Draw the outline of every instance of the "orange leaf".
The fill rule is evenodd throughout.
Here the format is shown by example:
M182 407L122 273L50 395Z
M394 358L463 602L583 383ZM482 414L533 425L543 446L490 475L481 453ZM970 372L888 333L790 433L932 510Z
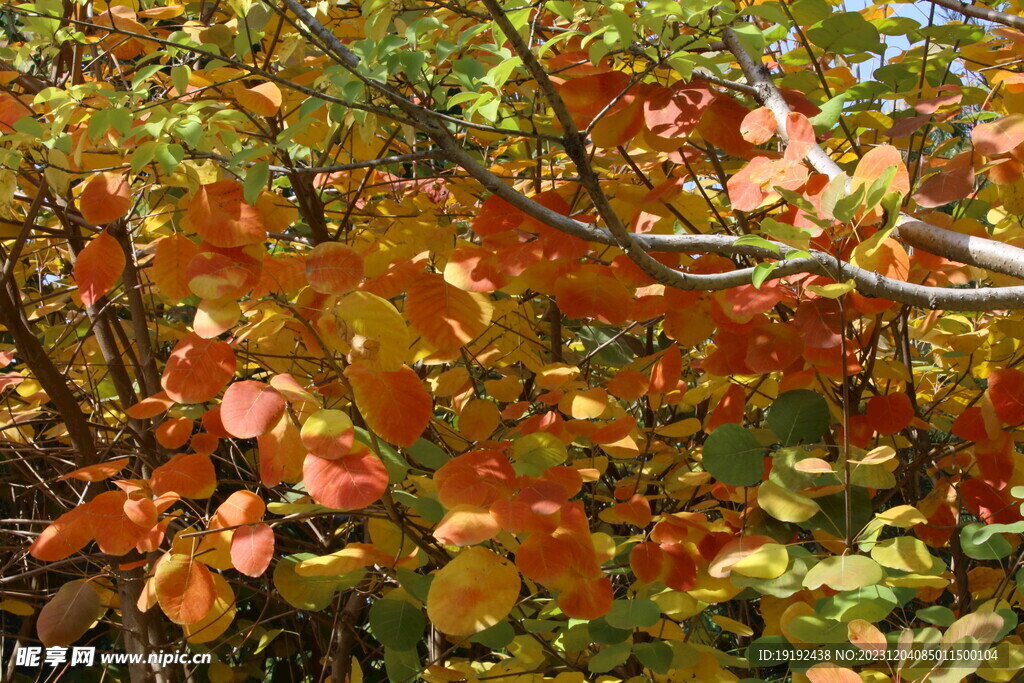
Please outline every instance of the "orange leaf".
M232 565L241 573L251 577L261 576L267 569L273 557L275 539L273 531L269 525L261 523L256 525L241 527L233 532L230 549Z
M319 503L333 509L346 510L361 509L378 500L387 488L389 478L387 470L379 458L367 450L355 453L350 453L340 458L332 460L324 459L312 454L306 456L303 467L303 478L309 495Z
M126 415L135 419L148 419L164 413L175 402L167 396L166 392L161 391L139 401L125 410Z
M553 585L567 573L571 564L572 544L564 537L541 533L532 533L516 550L516 565L525 576L546 585Z
M792 164L800 163L815 143L815 135L812 127L807 117L798 112L790 112L787 116L787 135L789 139L785 153L785 160Z
M215 489L217 483L215 471L210 457L204 454L178 454L167 463L158 467L154 470L150 481L153 492L157 495L173 492L184 498L202 499L209 498Z
M161 380L162 387L170 398L179 403L189 404L202 402L214 397L230 380L235 373L236 361L234 351L226 342L210 339L204 339L193 333L184 336L177 344L171 353L165 366Z
M324 242L316 246L308 256L305 267L306 275L312 289L317 292L325 294L343 294L353 289L361 282L364 272L363 258L352 248L339 242Z
M179 417L166 420L155 430L155 435L158 442L165 448L172 450L179 448L188 442L191 435L194 424L192 420L186 417Z
M150 276L162 295L172 300L178 301L191 295L189 280L186 276L187 269L191 261L201 251L198 246L181 233L176 233L161 240L157 245L156 252L150 272Z
M444 516L433 532L434 537L444 544L459 546L474 545L495 537L501 529L498 523L487 509L470 505L457 505Z
M627 73L620 71L610 71L568 80L557 87L559 94L578 129L584 129L630 85L630 78ZM620 98L608 113L622 108L624 104Z
M630 291L614 277L604 275L602 269L583 268L557 280L554 291L560 310L567 316L573 318L595 318L608 324L617 324L626 320L630 315L633 301Z
M399 370L378 372L370 369L356 362L344 371L351 385L359 409L369 428L390 443L406 447L412 445L425 430L431 416L432 400L416 373L407 366L402 366Z
M760 107L747 114L744 118L740 128L741 135L744 139L753 144L758 145L765 143L773 137L777 128L777 122L773 112L766 107Z
M975 184L975 178L971 152L967 151L957 155L935 173L927 177L921 184L918 190L913 196L918 205L923 208L933 208L963 199L973 192Z
M672 344L655 363L652 368L649 389L651 393L665 393L676 389L681 376L682 362L681 354L677 344Z
M209 529L222 528L253 524L262 520L266 509L264 501L255 493L243 490L234 492L219 506L210 520Z
M977 125L972 130L971 136L975 149L980 153L986 156L994 156L1006 153L1015 148L1024 141L1024 114L1015 113L998 119L994 121Z
M71 510L61 515L52 523L43 530L29 548L29 554L40 561L49 562L58 561L66 558L79 551L93 539L92 528L82 505Z
M209 569L195 558L189 555L169 553L162 558L157 565L154 575L155 592L161 608L170 620L177 624L191 624L202 620L210 610L216 598L216 592L212 575Z
M405 314L413 328L422 334L429 343L440 351L453 351L466 344L484 332L491 321L493 307L489 299L482 294L462 291L445 282L442 276L435 274L428 274L421 277L410 287L406 301Z
M434 477L438 490L438 497L442 504L449 508L453 508L461 503L485 507L510 493L516 475L508 459L502 452L493 450L482 450L464 454L450 460L437 470Z
M87 182L79 200L79 205L83 218L94 225L104 225L124 217L130 210L132 203L130 184L127 176L111 172L104 172L95 175Z
M107 491L98 495L83 507L86 514L87 523L91 526L93 536L102 552L112 555L124 555L133 549L147 530L134 523L125 513L124 508L128 495L122 491Z
M881 145L871 149L859 160L854 172L850 190L855 190L861 185L865 184L869 186L878 178L884 174L889 167L894 166L898 169L888 191L897 192L905 196L910 192L909 174L898 149L890 145Z
M251 110L260 116L269 117L277 113L283 102L282 94L278 86L272 82L267 82L247 89L240 89L237 93L237 99L240 105L247 109Z
M226 431L237 438L252 438L262 435L271 429L283 412L286 404L281 394L271 386L262 382L247 380L231 384L225 392L221 406L221 420Z
M129 461L128 456L110 461L80 468L59 477L58 481L69 479L77 479L83 481L92 482L103 481L113 476L126 467Z
M636 545L631 549L629 558L630 566L639 581L647 583L657 580L661 575L664 566L665 556L660 545L652 542L644 542Z
M484 399L471 399L459 413L459 431L463 436L471 441L481 441L487 439L499 425L501 420L500 410L494 402Z
M104 230L91 240L76 258L74 269L75 280L79 287L79 294L84 305L91 306L102 296L109 292L120 276L124 269L126 262L124 253L119 243Z
M605 576L591 579L577 578L568 583L560 592L558 598L558 606L566 616L578 619L592 620L605 615L611 608L613 600L613 591L611 581Z
M234 247L260 243L266 240L267 233L262 216L257 208L245 202L242 184L234 180L224 180L202 186L197 190L188 206L188 218L192 226L203 239L218 247Z

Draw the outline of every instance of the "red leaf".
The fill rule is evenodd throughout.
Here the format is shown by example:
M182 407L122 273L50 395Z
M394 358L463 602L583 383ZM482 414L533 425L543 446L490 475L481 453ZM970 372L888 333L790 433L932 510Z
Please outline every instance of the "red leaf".
M102 481L108 479L116 474L126 467L129 461L128 457L118 459L89 466L78 469L58 477L58 481L69 479L71 478L83 481L92 482Z
M712 103L715 94L702 82L695 80L689 83L678 82L671 87L652 88L645 99L644 106L644 114L646 126L655 136L676 141L687 136L696 128L704 112Z
M787 135L789 139L785 153L786 161L792 164L800 163L815 143L815 135L812 127L807 117L797 112L790 112L787 116Z
M989 375L987 392L997 415L1006 425L1017 425L1024 422L1024 373L1015 369L1009 368L994 371Z
M120 276L126 264L125 256L119 242L104 231L91 240L87 246L77 255L74 268L74 276L79 288L80 297L85 306L92 306L102 296L109 292Z
M329 460L310 454L306 456L303 468L303 476L308 493L317 502L333 509L350 510L363 508L378 500L387 488L389 478L385 467L379 458L368 451L352 453L337 459Z
M672 344L652 366L649 388L650 393L666 393L676 389L681 376L682 364L682 357L677 344Z
M276 389L262 382L248 380L234 383L225 391L221 407L221 420L226 431L233 436L239 438L252 438L262 435L271 429L285 409L285 399Z
M905 393L895 393L882 396L875 396L868 401L866 412L867 420L872 429L883 435L895 434L910 425L914 418L914 412L911 400Z
M559 94L578 129L584 129L630 84L630 75L621 71L611 71L568 80L557 87ZM611 108L609 113L622 108L626 104L620 99Z
M987 524L1009 524L1022 520L1018 502L1009 496L1008 492L999 491L979 478L975 477L960 483L959 490L965 505L973 515Z
M174 348L165 366L161 380L162 387L170 398L179 403L187 404L203 402L217 395L223 387L227 385L235 372L236 362L234 351L226 342L210 339L204 339L193 333L184 336Z
M378 372L355 362L346 369L345 374L351 384L357 405L369 428L391 443L406 447L412 445L425 430L430 418L433 404L430 396L413 370L403 365L399 370Z
M660 545L652 542L644 542L636 545L631 549L629 560L631 568L639 581L649 583L658 579L661 575L665 561L665 555Z
M595 318L608 324L617 324L626 320L630 315L633 301L630 291L615 278L603 274L603 269L593 269L585 267L564 277L559 278L555 285L555 295L559 306L564 315L573 318Z
M507 457L499 451L489 450L482 450L464 454L450 460L437 470L434 476L438 489L438 497L442 504L449 508L464 504L486 507L509 494L516 475Z
M233 531L230 549L231 561L233 566L241 573L251 577L261 576L267 569L273 557L275 538L272 528L268 524L261 523L254 525L241 527Z
M79 205L83 218L94 225L104 225L124 217L130 210L132 203L130 184L127 176L110 172L104 172L95 175L87 182L79 200Z

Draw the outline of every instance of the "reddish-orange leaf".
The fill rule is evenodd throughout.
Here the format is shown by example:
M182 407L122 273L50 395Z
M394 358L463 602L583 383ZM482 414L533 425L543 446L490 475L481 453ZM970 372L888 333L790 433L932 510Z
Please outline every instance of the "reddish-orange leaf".
M231 563L241 573L251 577L261 576L269 566L273 557L275 538L272 528L268 524L261 523L255 525L238 528L233 533L230 547Z
M79 294L84 305L91 306L111 289L121 275L126 263L124 252L115 238L104 231L92 239L78 255L74 267L75 280L79 287Z
M424 274L410 288L406 298L405 314L413 328L417 331L433 346L441 351L453 351L466 344L484 332L491 321L493 306L487 297L479 293L463 291L447 283L442 276L435 274Z
M317 292L325 294L343 294L353 289L361 282L364 272L363 258L352 248L339 242L325 242L317 245L308 256L305 267L306 276L312 289Z
M633 300L630 291L606 269L599 267L594 268L586 266L558 279L555 285L555 294L560 310L567 316L573 318L595 318L608 324L617 324L626 320L631 313Z
M486 507L495 501L508 495L511 491L516 475L507 457L500 451L482 450L464 454L450 460L437 470L434 477L438 490L438 496L442 504L449 508L464 504Z
M977 518L988 524L996 523L1001 524L1008 524L1021 521L1022 517L1019 508L1019 502L1012 498L1007 491L1000 491L978 477L973 477L959 485L960 494L967 509Z
M127 518L136 525L144 529L151 529L157 522L159 513L153 500L149 498L129 498L123 502L122 508Z
M201 186L196 192L188 206L188 218L192 226L203 239L218 247L234 247L260 243L266 240L267 233L262 216L258 209L245 201L242 184L234 180L225 180Z
M627 73L620 71L611 71L568 80L557 87L560 96L578 128L584 129L630 85L630 78ZM620 98L611 110L616 110L624 105Z
M516 565L523 574L531 579L547 585L552 585L564 576L570 568L572 547L570 543L563 537L558 537L543 533L532 533L516 550Z
M187 265L184 275L191 293L202 298L217 299L240 296L252 286L252 271L231 256L213 251L199 251Z
M652 522L652 514L650 504L648 500L644 495L636 494L630 497L628 501L616 504L611 509L615 517L625 522L641 528L645 528Z
M1024 372L1010 368L993 371L989 376L987 392L997 416L1005 425L1017 425L1024 422Z
M975 149L980 153L987 156L993 156L1006 153L1015 148L1024 141L1024 114L1015 113L998 118L994 121L977 125L972 130L971 136Z
M104 225L124 217L130 210L132 203L130 184L126 175L109 172L104 172L92 176L86 185L79 199L79 205L82 216L86 221L95 225Z
M631 549L629 561L632 569L638 580L647 583L653 582L660 577L664 566L665 557L660 545L652 542L644 542L636 545Z
M815 143L815 135L812 127L807 117L798 112L790 112L787 116L786 123L788 142L785 153L785 160L792 164L800 163Z
M592 579L578 578L570 581L558 595L558 605L564 614L573 618L591 620L606 615L611 608L614 596L611 581L606 576Z
M867 421L871 428L883 435L895 434L908 426L914 418L914 410L908 395L901 393L895 393L882 396L872 397L868 402L866 410Z
M221 420L227 432L237 438L252 438L262 435L272 428L285 409L285 400L279 392L269 385L258 381L247 380L231 384L225 392L221 406Z
M125 412L128 416L137 419L148 419L164 413L175 402L167 396L166 392L162 391L141 400L135 404L127 408Z
M697 567L693 558L686 550L684 546L676 544L666 544L661 547L665 554L665 562L666 566L664 580L666 586L676 590L684 591L692 589L696 585L697 575Z
M494 251L475 246L459 247L450 254L443 273L445 281L461 290L472 292L487 292L496 291L506 284L509 278L502 268L497 255Z
M978 442L988 440L988 431L986 427L982 409L976 405L966 409L958 416L952 425L951 432L956 436L967 441L973 441ZM990 375L989 380L991 388L992 375Z
M176 233L158 242L152 267L149 271L150 276L163 296L176 301L186 298L192 294L189 284L189 279L186 274L189 265L193 259L201 251L198 246L181 233Z
M744 139L753 144L758 145L765 143L774 136L777 128L777 122L774 113L766 107L760 107L747 114L744 118L740 128L741 135Z
M621 399L629 401L636 400L648 392L650 385L650 379L645 375L637 370L625 369L620 371L608 382L607 387L608 392Z
M672 344L655 363L652 368L649 389L651 393L665 393L675 390L681 377L682 359L678 345Z
M425 430L431 416L432 400L416 373L407 366L402 366L399 370L378 372L355 362L344 371L350 383L359 409L369 428L391 443L406 447L412 445Z
M806 676L810 683L861 683L862 679L856 672L849 668L843 667L831 662L816 664L806 671Z
M157 495L173 492L184 498L203 499L211 496L217 485L216 474L210 457L204 454L178 454L167 463L156 468L153 472L150 482L153 492Z
M742 424L746 407L746 394L744 389L741 385L731 383L722 398L716 406L703 430L709 434L724 423Z
M501 529L498 523L487 509L470 505L457 505L444 516L433 532L434 537L444 544L459 546L475 545L495 537Z
M35 558L41 561L48 562L58 561L66 558L77 552L87 545L93 538L92 527L82 505L71 510L61 515L52 523L43 530L29 548L28 552Z
M58 481L69 479L76 479L89 482L96 482L105 480L113 476L126 467L130 459L127 457L117 459L77 469L62 476L58 477Z
M189 624L198 622L206 616L216 599L216 592L211 572L206 566L190 555L168 553L162 558L157 565L154 575L155 592L161 608L169 619L176 624Z
M312 454L306 456L303 467L303 478L309 495L319 503L333 509L348 510L364 508L379 499L388 486L388 472L378 457L367 450L361 452L351 453L334 460L324 459Z
M161 380L162 387L170 398L179 403L189 404L202 402L214 397L225 387L235 373L236 361L234 351L226 342L210 339L204 339L193 332L184 336L177 344L171 353L165 366Z
M186 417L169 418L161 423L155 431L155 436L162 447L172 450L179 448L188 442L190 438L194 424L192 420Z
M82 636L105 611L99 595L90 582L85 580L75 580L64 584L40 611L36 623L37 632L43 645L47 647L69 647Z
M84 508L88 522L92 529L92 533L101 551L111 555L124 555L133 549L147 530L134 523L125 513L124 506L129 497L124 491L106 491L93 498Z
M526 218L525 214L516 209L496 195L491 195L483 203L472 223L472 231L482 237L486 237L499 234L518 227L523 223Z
M676 141L689 135L699 123L704 112L712 103L714 96L710 89L701 81L695 79L688 83L680 81L671 87L657 87L649 89L644 104L644 116L647 129L657 137Z
M258 495L250 491L241 490L234 492L219 506L210 520L209 528L222 528L253 524L262 520L265 512L266 506L262 498Z
M803 340L796 327L790 324L770 323L754 327L749 334L748 339L746 362L752 372L763 374L785 370L802 357Z
M246 109L250 110L261 116L268 117L273 116L280 109L283 99L279 88L274 82L268 82L246 89L239 89L237 93L237 99L240 105Z

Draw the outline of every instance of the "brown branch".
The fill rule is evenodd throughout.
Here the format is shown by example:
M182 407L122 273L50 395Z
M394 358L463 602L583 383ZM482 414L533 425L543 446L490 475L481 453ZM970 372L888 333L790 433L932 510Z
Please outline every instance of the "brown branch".
M1019 16L968 3L961 0L928 0L934 4L970 17L989 21L1020 30L1024 30L1024 17Z

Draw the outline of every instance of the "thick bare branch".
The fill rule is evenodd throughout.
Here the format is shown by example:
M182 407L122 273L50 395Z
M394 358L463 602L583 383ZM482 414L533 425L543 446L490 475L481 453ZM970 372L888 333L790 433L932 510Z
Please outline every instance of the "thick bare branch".
M928 0L934 4L973 18L989 21L1020 30L1024 30L1024 17L1019 16L958 0Z

